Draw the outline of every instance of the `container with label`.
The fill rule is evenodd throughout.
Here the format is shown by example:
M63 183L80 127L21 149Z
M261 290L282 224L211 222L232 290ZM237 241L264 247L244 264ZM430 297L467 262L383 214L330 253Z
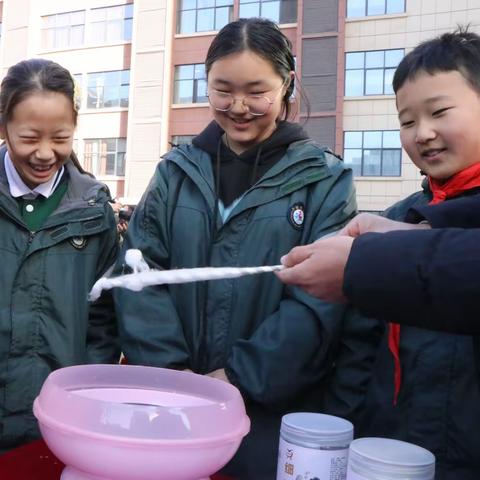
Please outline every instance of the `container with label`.
M348 466L347 480L433 480L435 475L435 457L431 452L421 447L401 441L383 438L360 438L350 443Z
M353 426L349 421L333 416L315 413L298 412L283 416L280 433L279 452L277 471L277 480L345 480L346 476L349 445L353 438Z

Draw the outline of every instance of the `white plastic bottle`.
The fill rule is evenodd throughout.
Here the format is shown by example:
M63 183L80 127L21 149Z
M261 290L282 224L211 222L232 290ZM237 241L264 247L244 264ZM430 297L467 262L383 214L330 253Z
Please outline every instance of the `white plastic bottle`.
M349 454L347 480L433 480L435 475L435 457L431 452L421 447L406 442L390 439L373 437L356 439L350 443Z
M315 413L299 412L285 415L282 419L280 434L278 466L277 467L277 480L345 480L348 456L348 447L353 438L353 425L347 420L337 417Z

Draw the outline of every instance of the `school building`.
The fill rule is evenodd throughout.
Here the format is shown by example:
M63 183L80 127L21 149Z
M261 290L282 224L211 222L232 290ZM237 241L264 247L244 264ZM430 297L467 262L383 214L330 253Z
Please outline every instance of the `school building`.
M2 0L0 4L0 64L2 77L10 65L26 58L41 57L53 59L71 70L83 95L74 147L85 167L110 186L113 196L126 198L131 203L138 201L162 155L174 144L190 141L209 121L204 62L207 49L216 31L230 21L242 17L263 16L276 21L294 44L298 78L310 104L310 114L305 127L311 137L340 154L354 170L360 210L378 211L418 189L422 178L400 146L399 129L391 80L396 66L403 56L420 41L469 23L471 30L480 33L480 0L133 0ZM307 108L302 104L297 115L299 122L307 121Z

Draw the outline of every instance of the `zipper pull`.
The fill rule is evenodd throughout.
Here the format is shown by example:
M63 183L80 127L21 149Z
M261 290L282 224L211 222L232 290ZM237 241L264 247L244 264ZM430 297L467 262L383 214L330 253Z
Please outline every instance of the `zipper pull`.
M33 241L34 238L36 234L36 231L30 231L28 240L27 244L30 245Z

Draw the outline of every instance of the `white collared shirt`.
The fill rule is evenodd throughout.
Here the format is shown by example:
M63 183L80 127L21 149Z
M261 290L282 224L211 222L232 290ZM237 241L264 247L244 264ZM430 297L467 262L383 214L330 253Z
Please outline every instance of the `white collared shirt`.
M59 171L46 182L39 185L33 189L30 189L23 181L15 168L7 150L5 157L5 167L10 193L14 198L23 197L36 198L39 194L47 198L52 195L59 183L63 175L65 169L63 165Z

